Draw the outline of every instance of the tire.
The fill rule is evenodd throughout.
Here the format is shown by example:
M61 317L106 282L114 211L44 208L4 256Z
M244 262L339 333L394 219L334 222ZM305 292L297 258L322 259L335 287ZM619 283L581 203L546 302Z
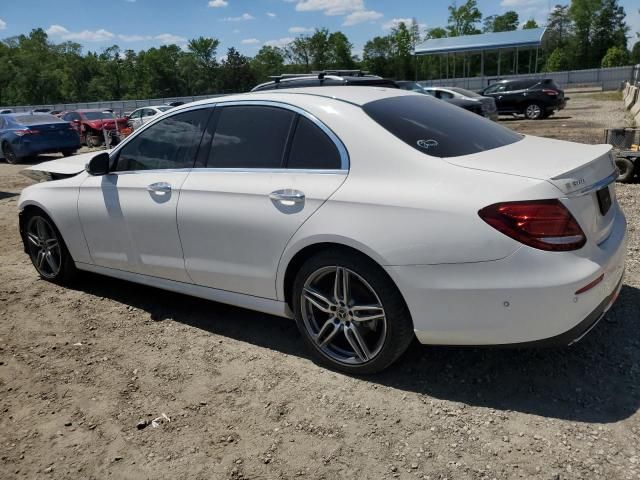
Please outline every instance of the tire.
M87 146L87 147L92 148L99 147L102 143L97 136L87 134L85 137L85 142Z
M619 171L617 181L623 183L629 183L633 180L635 167L634 163L630 159L622 157L618 157L615 161L617 167Z
M539 120L543 118L544 114L544 110L539 104L535 103L531 103L526 106L524 112L525 117L530 120Z
M47 215L40 211L34 211L27 215L24 221L24 234L28 253L33 265L41 278L54 283L64 285L72 283L78 275L78 271L62 237L56 226Z
M61 151L61 153L64 157L68 157L73 155L76 154L77 150L65 150Z
M14 151L10 144L7 142L3 142L2 147L3 156L4 156L6 162L10 164L16 164L20 162L20 159L16 156Z
M297 326L308 349L317 362L333 369L352 374L372 374L384 370L404 353L415 337L411 318L407 307L395 284L379 266L365 256L336 250L328 250L309 258L298 271L293 284L293 305ZM343 280L346 276L348 280L348 294L344 302Z

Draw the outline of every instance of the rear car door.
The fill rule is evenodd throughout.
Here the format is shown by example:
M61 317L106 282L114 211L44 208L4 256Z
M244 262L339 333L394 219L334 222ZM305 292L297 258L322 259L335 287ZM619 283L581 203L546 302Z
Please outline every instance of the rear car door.
M278 263L287 243L296 231L345 180L348 172L348 160L346 150L336 135L311 115L288 105L269 102L230 102L216 107L210 128L212 139L209 153L200 168L194 168L183 185L178 208L178 224L183 246L186 270L196 284L266 298L276 299L275 279Z
M105 176L91 176L81 185L78 204L79 216L92 259L99 266L186 282L190 281L185 269L176 219L176 212L181 187L194 163L201 139L212 109L200 107L186 111L178 112L136 132L111 155L112 171Z

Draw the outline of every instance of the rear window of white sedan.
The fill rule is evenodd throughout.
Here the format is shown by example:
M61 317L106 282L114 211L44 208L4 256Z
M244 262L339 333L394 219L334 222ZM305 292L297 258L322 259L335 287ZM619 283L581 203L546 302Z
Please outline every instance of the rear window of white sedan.
M505 146L521 140L522 136L494 122L456 106L425 95L408 95L382 99L367 103L362 107L369 116L391 133L412 147L430 156L445 158L477 153Z

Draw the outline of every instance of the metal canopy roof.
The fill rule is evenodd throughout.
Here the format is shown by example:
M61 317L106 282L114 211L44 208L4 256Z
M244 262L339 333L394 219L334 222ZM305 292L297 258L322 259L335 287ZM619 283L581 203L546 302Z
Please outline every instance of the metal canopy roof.
M526 47L540 47L547 28L537 28L533 29L519 30L504 32L489 33L434 39L430 39L415 48L414 54L419 55L426 55L430 54L494 50L507 48Z

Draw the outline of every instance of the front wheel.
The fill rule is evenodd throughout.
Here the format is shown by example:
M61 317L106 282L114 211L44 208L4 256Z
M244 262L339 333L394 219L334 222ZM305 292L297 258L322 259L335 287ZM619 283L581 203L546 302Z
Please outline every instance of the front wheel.
M535 103L530 103L526 108L524 113L526 118L532 120L537 120L542 119L544 115L544 111L541 106Z
M68 283L76 276L77 272L73 261L59 232L51 220L45 215L41 213L34 213L26 219L25 230L27 249L32 263L41 277L55 283Z
M319 254L306 261L296 276L293 288L293 302L297 325L306 344L316 360L332 368L354 374L372 374L385 369L404 353L414 338L413 325L406 305L395 285L381 268L366 257L337 251L327 251Z
M16 155L13 149L9 143L5 142L2 145L2 149L3 155L7 163L11 164L15 164L19 163L19 159Z

